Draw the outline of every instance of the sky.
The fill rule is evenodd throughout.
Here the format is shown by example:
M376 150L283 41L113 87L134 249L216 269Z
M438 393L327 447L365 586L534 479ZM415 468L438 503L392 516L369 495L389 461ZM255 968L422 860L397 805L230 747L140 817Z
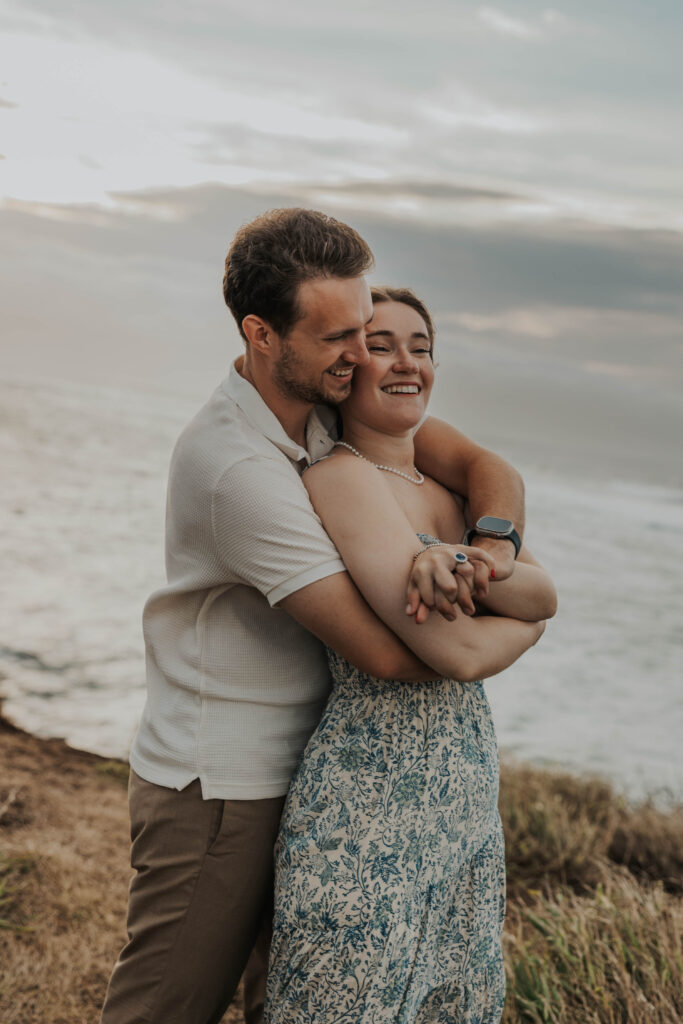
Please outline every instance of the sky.
M28 375L202 396L239 343L222 307L219 286L224 256L235 228L265 208L281 205L312 205L347 220L364 233L377 256L376 280L416 286L434 311L447 378L443 409L462 369L494 402L458 392L458 411L472 428L543 449L541 423L574 454L606 444L606 459L635 454L663 482L683 424L683 192L681 123L683 7L673 0L578 1L556 8L523 0L491 6L442 0L326 3L321 1L152 3L140 0L0 0L0 282L4 327L0 350L4 375ZM476 413L488 403L488 420Z

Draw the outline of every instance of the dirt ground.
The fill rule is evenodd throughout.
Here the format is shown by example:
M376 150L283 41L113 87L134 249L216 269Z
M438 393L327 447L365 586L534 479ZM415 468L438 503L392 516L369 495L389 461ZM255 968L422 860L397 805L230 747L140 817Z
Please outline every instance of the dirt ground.
M125 913L130 876L125 766L70 748L58 740L41 740L22 732L0 719L0 1020L5 1024L92 1024L97 1021L112 966L125 939ZM224 1024L239 1024L244 1018L235 1005L224 1016Z

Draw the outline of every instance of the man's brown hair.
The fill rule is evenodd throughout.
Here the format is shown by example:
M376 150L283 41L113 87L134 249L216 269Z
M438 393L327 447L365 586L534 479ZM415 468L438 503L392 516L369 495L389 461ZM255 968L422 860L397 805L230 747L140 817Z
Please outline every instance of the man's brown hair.
M225 301L232 313L243 338L242 320L250 314L262 317L280 336L286 336L303 314L297 303L298 286L304 281L328 277L351 278L360 276L373 267L374 260L369 246L353 228L321 212L300 208L283 208L269 211L242 227L237 233L226 256L223 289Z
M430 354L433 354L435 335L435 328L428 309L412 290L405 288L394 288L387 286L372 286L371 291L373 305L377 303L391 301L399 302L407 305L414 309L423 319L426 326L430 344Z

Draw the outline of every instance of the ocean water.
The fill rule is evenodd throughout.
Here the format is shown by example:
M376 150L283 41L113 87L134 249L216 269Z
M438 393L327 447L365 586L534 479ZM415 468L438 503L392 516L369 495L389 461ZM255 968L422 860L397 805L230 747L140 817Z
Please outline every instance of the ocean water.
M37 385L19 381L0 383L0 455L3 467L0 509L0 692L6 714L21 726L41 736L63 736L70 744L108 755L127 755L146 694L140 612L147 595L163 581L163 520L168 459L177 434L196 408L197 402L79 385ZM663 800L683 794L683 601L680 588L683 559L683 491L632 482L571 478L540 471L524 465L528 507L527 543L554 575L561 607L539 644L514 666L487 684L502 753L539 764L602 774L634 798L650 793Z

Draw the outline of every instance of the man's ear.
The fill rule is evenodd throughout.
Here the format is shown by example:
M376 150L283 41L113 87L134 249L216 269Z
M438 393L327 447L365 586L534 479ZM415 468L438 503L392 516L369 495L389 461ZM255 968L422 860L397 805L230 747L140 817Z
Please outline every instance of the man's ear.
M245 317L242 322L242 329L251 347L255 350L264 354L272 355L273 345L275 338L275 333L268 323L264 320L256 315L250 314Z

